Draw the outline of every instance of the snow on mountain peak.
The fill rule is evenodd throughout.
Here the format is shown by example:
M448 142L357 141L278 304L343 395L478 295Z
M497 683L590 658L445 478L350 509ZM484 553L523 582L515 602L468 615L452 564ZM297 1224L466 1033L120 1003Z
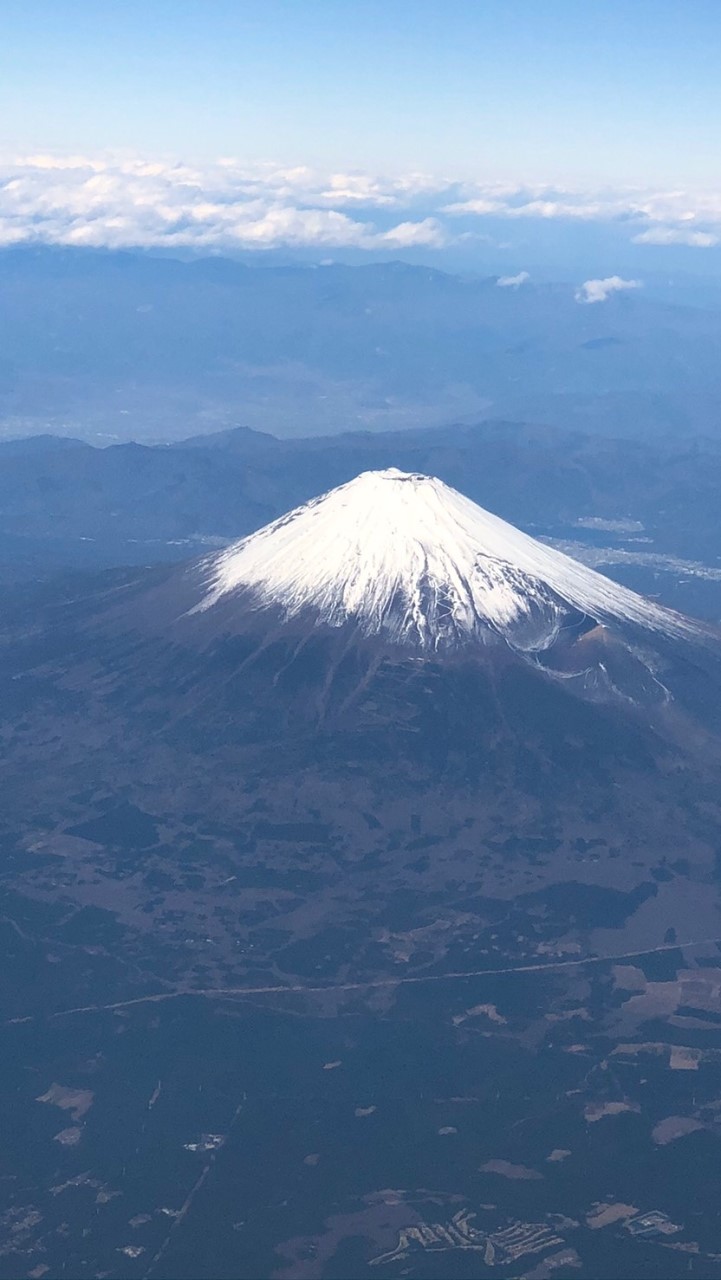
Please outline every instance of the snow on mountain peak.
M498 634L524 651L546 649L578 612L602 623L630 623L676 636L696 634L694 623L662 608L516 529L436 478L391 469L368 472L298 508L202 563L205 593L193 612L206 611L232 594L250 592L258 605L277 606L287 618L310 609L317 622L337 627L353 620L364 633L432 652Z

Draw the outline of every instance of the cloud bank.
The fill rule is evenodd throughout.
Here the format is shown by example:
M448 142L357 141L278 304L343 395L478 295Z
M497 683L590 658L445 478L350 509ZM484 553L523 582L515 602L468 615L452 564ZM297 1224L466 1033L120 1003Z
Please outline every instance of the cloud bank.
M37 154L0 160L0 245L32 243L118 248L143 247L181 248L205 252L311 248L401 252L413 249L437 250L466 241L494 239L501 226L544 222L615 223L631 244L661 246L680 245L701 250L721 245L721 192L689 194L683 191L582 191L552 187L461 181L414 172L393 178L357 172L322 173L304 166L244 165L231 157L198 165L137 157ZM502 278L510 288L522 283L521 274Z
M372 212L393 208L404 214L404 200L363 175L335 175L322 182L304 168L285 170L262 166L251 171L226 160L203 168L138 160L120 161L38 155L0 166L0 246L25 242L112 248L149 247L262 250L283 246L298 247L380 249L441 248L448 238L440 220L429 215L414 219L402 216L379 227L372 215L358 219L348 210L361 203Z

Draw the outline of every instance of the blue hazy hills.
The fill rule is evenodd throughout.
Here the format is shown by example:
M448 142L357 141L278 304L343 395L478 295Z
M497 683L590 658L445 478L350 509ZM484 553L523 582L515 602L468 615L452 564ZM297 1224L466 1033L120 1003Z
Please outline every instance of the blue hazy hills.
M0 252L0 423L5 438L49 432L105 443L127 440L162 441L243 425L287 438L352 430L378 431L512 418L605 435L644 437L715 433L721 402L721 293L706 282L684 280L612 293L601 303L578 302L579 282L499 285L497 277L452 274L400 261L359 265L254 265L217 258L187 260L137 253L22 248Z

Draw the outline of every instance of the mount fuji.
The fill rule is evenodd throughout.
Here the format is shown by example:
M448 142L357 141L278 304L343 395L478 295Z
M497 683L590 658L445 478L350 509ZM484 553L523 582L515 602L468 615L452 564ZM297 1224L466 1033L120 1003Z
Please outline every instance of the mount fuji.
M193 985L228 985L362 973L384 978L403 965L388 956L387 939L402 934L418 966L478 967L479 947L492 954L499 920L511 919L505 952L515 964L520 934L553 947L561 937L588 951L611 918L624 926L615 953L661 942L671 926L687 938L696 915L706 938L717 929L721 746L721 667L714 630L648 601L513 528L434 478L392 470L366 473L216 554L187 564L128 571L7 594L1 630L0 729L5 746L3 818L26 890L50 903L121 914L129 955L147 957L146 924L154 923L151 970ZM43 861L23 851L49 849Z
M92 621L93 646L132 635L134 655L141 644L146 669L188 667L188 683L208 688L202 707L219 700L225 717L241 726L258 719L257 707L273 705L269 720L285 722L293 709L309 723L352 711L391 670L396 683L422 679L437 668L466 668L476 675L513 667L584 700L647 707L678 706L700 686L682 675L689 664L716 667L716 636L711 628L642 597L506 523L435 478L391 469L366 473L300 507L239 542L185 566L143 574L103 600Z
M520 651L545 651L553 645L564 628L593 623L632 625L681 639L700 636L701 626L659 607L523 533L433 477L390 469L367 473L297 509L199 566L207 589L191 613L213 611L218 604L250 597L260 606L277 606L287 619L309 611L318 623L338 628L352 621L365 636L383 636L394 644L429 654L501 638Z

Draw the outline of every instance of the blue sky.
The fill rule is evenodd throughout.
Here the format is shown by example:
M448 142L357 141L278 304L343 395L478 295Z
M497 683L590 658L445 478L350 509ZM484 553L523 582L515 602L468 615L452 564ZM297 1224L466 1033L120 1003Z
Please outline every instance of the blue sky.
M464 0L294 0L201 0L3 0L0 64L0 146L4 151L31 148L82 151L121 149L197 158L229 154L250 161L266 160L393 173L418 169L465 178L532 182L708 185L718 161L721 139L721 4L716 0Z
M393 255L510 274L535 267L616 276L670 268L721 272L721 75L721 0L291 0L2 0L0 63L0 247L30 242L95 247L142 247L197 252Z

